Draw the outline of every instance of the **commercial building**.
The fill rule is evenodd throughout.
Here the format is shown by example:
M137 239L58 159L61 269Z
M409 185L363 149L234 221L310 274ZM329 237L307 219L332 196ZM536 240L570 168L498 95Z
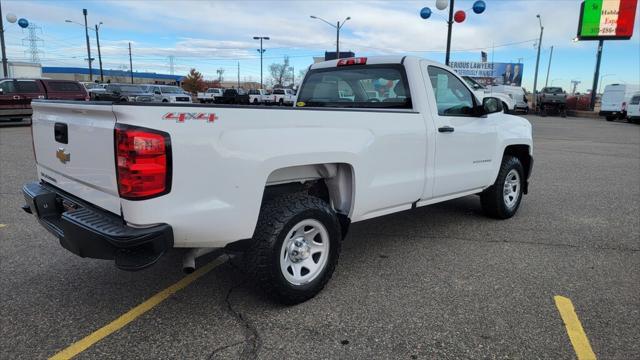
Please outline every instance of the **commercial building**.
M89 82L89 68L71 67L42 67L42 77L63 80L73 80L83 82ZM133 71L133 82L137 84L156 84L179 85L185 77L180 75L174 75L143 72L139 72ZM131 73L127 70L103 70L104 82L119 83L131 83ZM93 77L93 81L100 81L100 70L93 68L92 71Z

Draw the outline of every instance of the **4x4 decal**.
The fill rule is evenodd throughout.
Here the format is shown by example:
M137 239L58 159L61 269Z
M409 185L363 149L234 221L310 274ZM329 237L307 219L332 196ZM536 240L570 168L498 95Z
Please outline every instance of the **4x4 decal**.
M201 120L205 121L209 123L213 123L214 121L219 119L215 113L184 113L170 112L163 115L162 120L174 120L179 123L183 123L187 120Z

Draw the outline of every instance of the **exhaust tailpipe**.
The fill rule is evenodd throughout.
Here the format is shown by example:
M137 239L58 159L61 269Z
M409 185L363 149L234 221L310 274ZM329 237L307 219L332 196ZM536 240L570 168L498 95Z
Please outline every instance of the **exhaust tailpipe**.
M185 255L183 259L183 271L187 274L193 273L195 270L195 263L196 259L200 257L210 253L218 249L219 248L191 248Z

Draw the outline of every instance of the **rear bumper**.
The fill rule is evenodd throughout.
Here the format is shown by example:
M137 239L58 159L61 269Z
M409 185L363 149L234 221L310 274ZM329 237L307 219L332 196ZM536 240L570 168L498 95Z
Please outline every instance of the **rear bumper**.
M599 114L599 116L617 116L624 113L624 111L600 111Z
M124 270L140 270L154 264L167 250L173 247L173 231L170 225L160 224L144 228L135 228L126 225L122 218L80 200L46 183L32 182L24 185L23 192L26 204L23 209L27 212L35 215L42 226L57 237L64 248L79 256L83 257L114 260L117 267Z

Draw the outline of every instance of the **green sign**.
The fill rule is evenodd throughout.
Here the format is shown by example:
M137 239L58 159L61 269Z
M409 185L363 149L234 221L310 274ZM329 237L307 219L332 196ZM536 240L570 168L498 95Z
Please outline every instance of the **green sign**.
M637 4L637 0L586 0L582 3L578 33L578 39L583 40L630 39L633 33L633 29Z

